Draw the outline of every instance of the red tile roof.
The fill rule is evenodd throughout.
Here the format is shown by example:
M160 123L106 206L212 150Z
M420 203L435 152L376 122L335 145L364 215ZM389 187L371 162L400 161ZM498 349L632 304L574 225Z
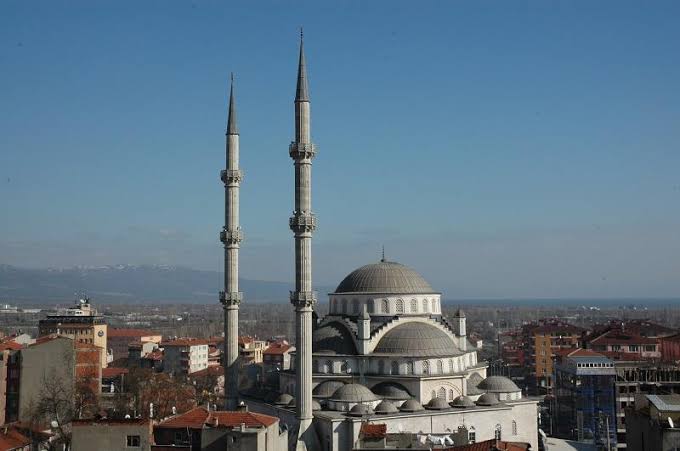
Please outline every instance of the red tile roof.
M143 358L151 360L158 361L163 360L163 351L159 350L154 350L143 357Z
M4 451L8 451L27 446L31 444L31 440L12 427L10 427L5 431L4 429L0 430L0 450Z
M363 423L360 429L360 433L363 437L368 438L384 438L387 433L387 424L377 424Z
M108 329L108 338L123 337L132 337L153 336L157 336L161 335L160 333L153 331L141 329L116 328Z
M18 350L22 349L22 345L11 340L10 340L0 343L0 351L9 350Z
M595 338L590 341L591 344L599 345L622 344L639 344L643 345L648 344L655 344L657 343L656 339L649 338L634 334L625 333L619 330L610 330Z
M113 419L104 418L100 419L86 419L72 420L72 426L84 426L96 424L100 424L107 425L105 424L116 425L129 425L133 426L144 425L149 425L152 421L149 419L145 419L141 418L137 419Z
M284 354L289 350L294 347L288 344L278 343L272 343L270 346L265 349L263 353L265 354L272 355L277 355Z
M237 427L243 424L247 427L267 427L274 424L279 420L277 418L262 414L250 412L230 411L209 411L202 407L197 407L183 414L174 417L164 421L157 425L158 428L179 428L202 429L206 424L213 427L217 426L232 427Z
M580 348L566 354L570 357L604 357L602 354L588 349L587 349Z
M192 338L186 337L188 338L179 338L174 340L166 341L161 342L160 346L164 347L177 346L188 346L209 345L211 341L204 339Z

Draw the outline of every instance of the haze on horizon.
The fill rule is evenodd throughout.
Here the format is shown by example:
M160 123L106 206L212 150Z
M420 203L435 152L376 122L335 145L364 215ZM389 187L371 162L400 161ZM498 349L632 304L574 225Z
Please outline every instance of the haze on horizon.
M241 222L246 238L242 244L241 276L251 279L284 281L293 279L293 238L286 224L293 206L293 168L286 149L292 137L298 26L304 24L312 106L312 135L320 151L314 162L313 205L320 224L314 238L314 284L334 287L353 268L378 260L383 243L388 257L417 269L446 298L515 298L680 297L680 119L679 2L425 2L353 2L334 4L268 2L225 5L218 2L5 2L0 4L0 206L0 263L29 267L129 264L166 264L213 270L221 268L222 248L217 235L223 223L224 193L218 172L224 167L224 132L228 73L235 71L242 168Z

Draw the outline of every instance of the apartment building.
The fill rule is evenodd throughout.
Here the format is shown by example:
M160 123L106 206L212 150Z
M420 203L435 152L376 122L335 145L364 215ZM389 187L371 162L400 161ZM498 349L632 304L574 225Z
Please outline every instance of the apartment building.
M187 375L204 369L208 367L209 355L209 340L190 338L179 338L174 340L164 341L160 345L163 350L163 371L172 374L180 374Z

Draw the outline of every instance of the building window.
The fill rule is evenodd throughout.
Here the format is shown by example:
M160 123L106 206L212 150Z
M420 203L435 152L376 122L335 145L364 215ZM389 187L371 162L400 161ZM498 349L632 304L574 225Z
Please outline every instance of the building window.
M141 446L141 440L139 435L128 435L126 438L126 446L129 447L133 447L137 448Z
M438 397L442 399L446 399L446 389L443 387L441 387L438 391L437 397Z
M442 360L438 360L437 363L437 374L442 374L444 373L443 366L443 362Z
M424 313L428 311L428 303L427 299L423 299L422 304L422 309Z
M347 313L348 303L347 299L342 299L342 313L345 314Z
M495 428L495 439L497 440L501 440L502 433L501 432L501 425L499 424L497 424Z
M385 313L389 313L389 305L388 300L384 299L383 301L382 299L382 312Z
M437 309L436 299L432 299L431 303L432 307L432 312L435 313L436 313Z
M629 345L629 352L638 352L639 350L639 346L637 345Z
M381 374L385 374L385 361L381 360L378 363L378 373Z
M515 436L517 435L517 423L514 419L512 422L512 435Z
M656 350L656 345L645 345L645 351L648 352L655 352Z
M433 390L432 389L431 395L431 399L432 399L436 398L436 394L437 395L435 391Z
M330 361L326 361L325 366L324 372L327 373L332 373L333 371L333 363Z
M470 428L468 431L468 443L471 444L476 443L476 433L474 427L470 427Z
M349 373L349 366L347 361L346 361L342 363L341 368L341 373L345 374Z
M414 366L413 362L407 362L407 374L411 375L414 374Z
M454 364L453 359L450 359L448 363L448 371L450 372L454 372Z
M399 364L397 361L393 361L391 364L391 374L396 375L400 374L399 373Z
M359 312L359 302L356 298L354 301L353 299L353 312L354 314L358 314Z
M411 302L411 313L417 313L418 310L417 301L416 299L412 299Z
M422 370L423 374L429 375L430 373L430 369L429 360L428 362L427 360L422 362Z
M449 401L453 401L454 397L454 393L453 389L449 389Z
M399 299L398 298L396 305L396 312L399 313L404 313L404 304L403 300Z

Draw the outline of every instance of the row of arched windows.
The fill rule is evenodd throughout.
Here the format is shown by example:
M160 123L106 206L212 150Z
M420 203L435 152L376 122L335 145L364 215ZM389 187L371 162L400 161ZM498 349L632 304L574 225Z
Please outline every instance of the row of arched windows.
M416 374L413 361L385 360L378 360L378 374L391 375L412 375ZM433 364L427 360L422 360L420 374L427 375L433 375L454 373L459 371L458 362L452 358L447 360L438 360ZM314 364L318 373L327 374L331 373L348 374L351 370L349 363L347 361L343 361L338 364L330 360L317 360Z
M421 308L420 310L418 300L414 298L407 303L402 299L398 299L395 304L394 312L390 312L390 303L388 299L376 300L367 300L368 313L424 313L437 313L437 299L424 299L420 302ZM361 309L362 302L358 299L351 300L351 307L350 300L344 298L340 300L335 300L333 306L334 313L350 314L359 314Z

